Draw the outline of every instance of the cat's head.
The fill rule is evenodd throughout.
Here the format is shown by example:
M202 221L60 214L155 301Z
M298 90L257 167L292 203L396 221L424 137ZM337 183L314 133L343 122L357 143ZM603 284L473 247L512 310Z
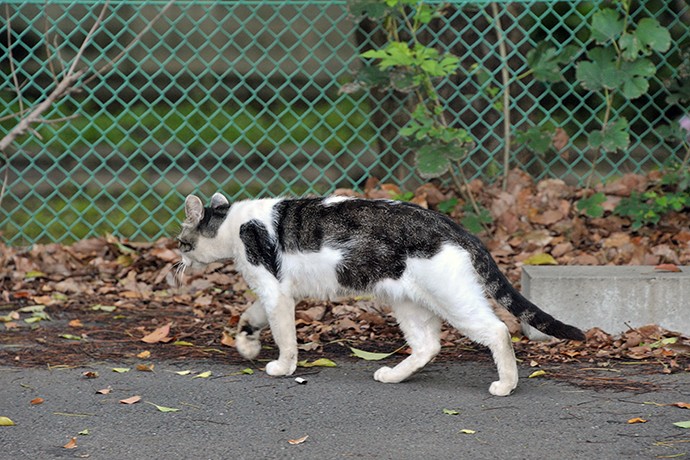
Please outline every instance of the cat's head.
M210 207L204 207L201 199L194 195L187 196L185 203L185 210L186 218L182 225L181 231L177 238L182 258L182 268L197 268L216 261L227 259L229 255L228 248L224 249L220 243L219 230L225 220L230 208L230 203L222 194L217 193L212 196Z

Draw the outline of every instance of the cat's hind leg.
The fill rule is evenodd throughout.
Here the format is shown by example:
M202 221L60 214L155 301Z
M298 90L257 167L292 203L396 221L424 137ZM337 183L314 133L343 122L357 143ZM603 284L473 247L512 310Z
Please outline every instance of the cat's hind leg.
M449 322L468 338L489 348L491 352L498 371L499 380L492 383L488 389L491 394L497 396L507 396L517 387L518 379L518 371L510 334L507 327L495 314L485 298L476 299L475 309L470 307L472 314L460 320L463 315L450 315Z
M440 350L440 337L441 319L429 310L411 302L399 302L393 308L394 314L412 352L408 357L394 367L382 367L375 372L374 379L380 382L389 383L397 383L403 381L422 368L436 356Z
M268 325L268 320L266 312L261 301L257 300L246 310L241 314L238 324L235 339L236 348L243 357L251 360L257 357L261 349L260 334L262 329Z

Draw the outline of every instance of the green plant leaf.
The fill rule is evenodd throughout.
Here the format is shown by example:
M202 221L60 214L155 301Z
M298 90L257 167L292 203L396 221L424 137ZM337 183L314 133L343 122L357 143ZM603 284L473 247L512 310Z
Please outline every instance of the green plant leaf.
M418 149L416 153L416 163L417 169L422 177L427 178L433 178L438 177L446 173L450 167L450 163L446 155L440 154L439 153L436 145L427 145Z
M412 51L407 44L408 43L394 41L387 44L385 48L378 50L368 50L360 55L365 58L379 59L378 67L382 70L392 67L403 67L415 65L415 59Z
M606 197L604 193L599 192L594 194L589 197L580 199L576 205L578 209L583 212L590 217L596 218L604 215L604 208L600 205L606 201Z
M623 35L620 40L620 45L624 59L631 60L637 59L640 56L649 56L655 51L660 52L664 52L669 49L671 42L670 32L655 19L651 18L642 18L639 23L636 30L632 33Z
M620 150L625 150L628 146L630 141L629 139L628 124L626 119L622 117L615 121L605 126L599 131L592 132L589 136L589 144L594 148L601 148L608 152L614 152Z
M397 71L391 73L389 80L392 87L396 90L404 93L408 93L415 90L421 84L418 80L418 76L414 72L397 69Z
M444 408L442 412L447 415L459 415L460 413L459 411L451 409L448 409Z
M631 62L625 61L621 63L620 73L623 80L622 91L624 96L629 99L635 99L647 93L649 86L648 78L653 76L656 72L656 68L650 60L643 58Z
M471 205L466 205L465 210L465 214L461 220L461 224L469 231L472 233L481 233L484 229L483 224L489 224L493 221L490 212L486 208L480 207L480 211L478 215L472 208Z
M378 66L372 65L364 62L362 66L357 73L357 82L365 86L376 87L387 87L390 83L390 78L389 73L378 68Z
M678 427L686 429L690 429L690 420L688 421L676 422L672 424Z
M438 210L443 213L448 214L449 214L454 210L458 203L458 199L455 197L443 201L438 204Z
M112 372L113 371L117 373L126 373L130 371L132 369L130 368L112 368Z
M515 131L515 142L519 144L527 144L528 148L538 154L543 155L550 149L554 133L554 128L542 126L535 126L523 131Z
M578 63L576 70L576 77L584 88L591 91L598 91L605 88L610 89L615 89L622 85L624 77L617 65L617 58L615 50L611 48L596 47L588 52L589 61L582 61Z
M613 40L624 32L625 28L625 23L616 10L608 8L604 8L592 15L591 28L591 38L600 44Z
M9 418L4 416L0 416L0 426L15 426L15 423Z
M561 66L570 62L579 50L576 46L572 45L567 46L559 50L545 42L540 42L537 47L529 51L526 56L527 63L537 80L545 82L557 82L563 80L563 75L561 71Z
M378 0L348 0L347 5L349 10L352 15L357 16L365 15L374 20L380 20L390 13L391 9L389 5L385 2L382 2Z

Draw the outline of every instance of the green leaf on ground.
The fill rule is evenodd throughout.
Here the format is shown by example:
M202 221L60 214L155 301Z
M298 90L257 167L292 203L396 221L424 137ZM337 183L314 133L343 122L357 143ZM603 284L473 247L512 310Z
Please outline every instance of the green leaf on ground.
M445 409L444 407L443 412L443 414L450 415L459 415L460 413L459 411L451 409Z
M10 418L2 416L0 416L0 426L14 426L15 424Z
M524 260L523 263L526 265L558 265L558 263L552 255L545 253L537 253Z
M192 379L201 378L209 378L212 374L212 372L210 371L205 371L191 378L194 378Z
M71 334L62 334L58 336L61 338L63 338L69 340L75 340L77 341L82 340L82 337Z
M370 352L352 347L349 348L355 356L362 359L369 361L377 361L382 360L389 357L398 352L402 348L399 348L391 352L387 353L382 353Z
M674 425L685 429L690 429L690 419L689 421L676 422L672 424Z
M307 360L300 361L296 364L300 367L310 368L311 367L337 367L336 363L329 359L325 358L321 358L309 363Z
M158 405L151 402L145 401L145 403L155 406L160 412L175 412L180 411L180 409L167 407Z
M529 375L528 378L535 378L543 376L547 374L546 371L542 370L538 370Z

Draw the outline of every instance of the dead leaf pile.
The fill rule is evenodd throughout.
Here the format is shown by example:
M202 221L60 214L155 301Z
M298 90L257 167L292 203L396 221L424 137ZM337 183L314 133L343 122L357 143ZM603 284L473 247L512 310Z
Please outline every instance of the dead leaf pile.
M77 365L88 360L217 358L227 362L244 362L234 350L232 334L242 311L256 298L231 264L212 264L200 273L188 275L183 285L175 287L174 264L179 260L173 239L164 239L151 243L138 243L107 236L80 241L70 246L47 244L23 248L0 246L0 360L18 365ZM618 201L635 190L644 190L654 178L628 175L599 188L608 197L603 206L609 212L602 218L592 219L577 211L575 204L584 192L552 178L536 183L523 172L512 171L505 191L498 185L488 186L476 180L469 184L480 205L489 210L494 223L480 235L510 280L518 285L521 266L527 263L570 265L654 265L664 271L690 264L690 216L686 213L670 213L656 226L632 232L628 221L609 213ZM311 363L325 353L351 353L350 346L376 357L376 352L390 353L405 343L388 309L367 298L350 298L332 302L306 301L297 305L296 320L299 344ZM690 339L652 326L631 330L615 338L598 329L589 330L587 343L557 341L544 343L521 340L515 344L519 357L532 362L575 362L598 366L618 360L654 362L663 373L689 369ZM462 198L454 191L426 184L415 191L412 202L434 209L454 198L456 204L450 211L452 218L461 219L465 208ZM468 341L453 329L443 328L444 356L487 356L486 350ZM403 195L397 187L371 180L365 188L365 195L372 198L394 198ZM352 190L339 190L341 194L356 195ZM266 344L271 344L270 333L265 335Z

